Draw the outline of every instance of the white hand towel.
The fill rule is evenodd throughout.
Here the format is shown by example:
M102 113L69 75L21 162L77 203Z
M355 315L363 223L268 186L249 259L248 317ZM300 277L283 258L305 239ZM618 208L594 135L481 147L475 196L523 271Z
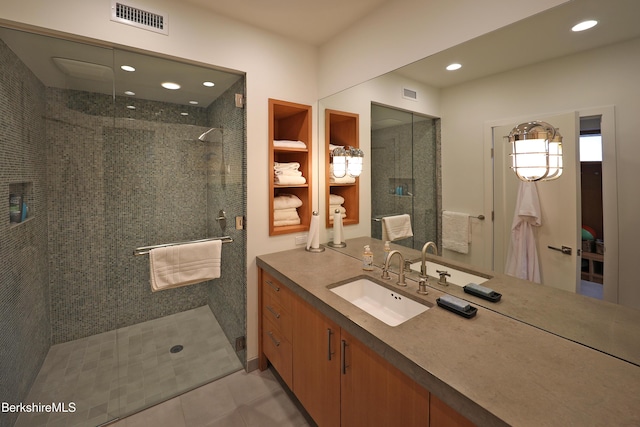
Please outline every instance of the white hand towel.
M334 194L330 194L329 204L332 205L342 205L345 201L344 197Z
M300 166L300 163L296 162L275 162L274 165L274 170L298 170Z
M330 204L329 211L333 214L336 209L340 210L340 213L345 214L346 212L346 208L345 208L341 205Z
M170 246L152 249L149 254L151 283L152 292L203 282L221 277L221 240L212 240L214 241L201 242Z
M299 221L299 215L296 208L288 208L286 209L274 209L274 221L278 221L293 220L298 219Z
M411 219L409 214L401 214L401 215L382 217L382 241L394 241L399 240L413 236L411 225Z
M448 211L443 211L442 217L443 223L443 227L442 231L443 237L443 248L463 254L467 254L469 249L469 215L467 214Z
M301 221L299 217L295 219L281 220L274 220L274 225L275 227L293 225L298 225L302 222Z
M297 140L274 140L273 143L274 147L285 148L297 148L306 149L307 147L305 143L301 141Z

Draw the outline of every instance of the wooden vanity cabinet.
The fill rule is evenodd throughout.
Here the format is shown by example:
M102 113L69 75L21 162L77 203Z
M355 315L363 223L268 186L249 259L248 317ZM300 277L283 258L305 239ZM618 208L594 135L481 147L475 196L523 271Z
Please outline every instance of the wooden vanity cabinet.
M398 426L471 427L471 423L415 382L360 341L352 336L305 301L295 295L272 276L259 268L259 301L260 313L259 366L263 371L270 362L309 414L320 427Z

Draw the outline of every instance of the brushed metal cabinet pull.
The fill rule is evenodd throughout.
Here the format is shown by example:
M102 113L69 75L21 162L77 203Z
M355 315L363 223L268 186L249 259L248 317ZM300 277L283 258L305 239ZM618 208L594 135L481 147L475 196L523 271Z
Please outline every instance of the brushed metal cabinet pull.
M280 341L276 339L271 331L268 331L268 334L272 341L275 345L277 347L279 347L280 343Z
M280 314L274 309L270 306L266 306L267 310L271 312L274 316L274 317L278 319L280 318Z
M266 283L270 286L277 292L281 291L280 290L280 288L271 281L269 280L265 280Z
M341 370L343 375L346 375L346 348L348 345L345 340L341 340Z
M327 328L327 341L328 357L328 361L331 361L333 352L331 350L331 340L332 332L330 328Z

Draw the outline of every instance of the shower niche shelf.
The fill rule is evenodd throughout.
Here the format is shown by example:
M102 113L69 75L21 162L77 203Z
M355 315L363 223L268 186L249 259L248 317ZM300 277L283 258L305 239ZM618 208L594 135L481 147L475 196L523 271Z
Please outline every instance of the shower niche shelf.
M33 182L18 182L9 184L9 193L7 198L9 205L9 218L10 226L14 227L26 222L33 218Z
M325 109L325 183L326 228L333 228L333 213L330 207L330 194L334 194L344 198L343 206L346 211L346 216L343 220L343 225L353 225L359 223L359 178L355 178L355 182L351 183L335 183L331 182L331 175L330 168L331 162L330 145L350 146L355 148L359 148L359 114L328 109Z
M269 211L269 235L277 235L307 231L309 228L312 211L312 139L312 106L273 99L269 99ZM290 225L275 225L274 198L283 194L291 194L296 196L302 201L302 205L296 209L301 223ZM299 162L299 170L307 181L303 184L281 185L274 183L274 166L275 162L282 163ZM306 148L274 147L274 140L299 141L306 143Z

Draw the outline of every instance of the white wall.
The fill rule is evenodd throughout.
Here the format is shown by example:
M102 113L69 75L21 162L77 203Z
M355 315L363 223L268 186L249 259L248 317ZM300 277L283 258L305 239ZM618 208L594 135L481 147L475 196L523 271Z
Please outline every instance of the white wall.
M491 207L485 200L485 169L491 167L491 161L483 146L482 136L485 123L528 116L532 117L611 105L615 106L618 185L619 255L619 303L640 309L640 288L637 284L637 243L640 239L638 183L640 179L640 145L638 141L637 127L640 107L640 39L630 41L512 71L443 90L441 94L442 124L443 208L468 212L491 212ZM484 230L480 230L472 236L473 246L482 248L492 238L488 222ZM487 264L490 251L476 251L475 258L465 260L478 265Z
M568 0L442 0L438 1L412 0L393 0L383 3L381 7L321 47L320 52L320 68L319 93L322 98L363 82L471 39L563 3Z

